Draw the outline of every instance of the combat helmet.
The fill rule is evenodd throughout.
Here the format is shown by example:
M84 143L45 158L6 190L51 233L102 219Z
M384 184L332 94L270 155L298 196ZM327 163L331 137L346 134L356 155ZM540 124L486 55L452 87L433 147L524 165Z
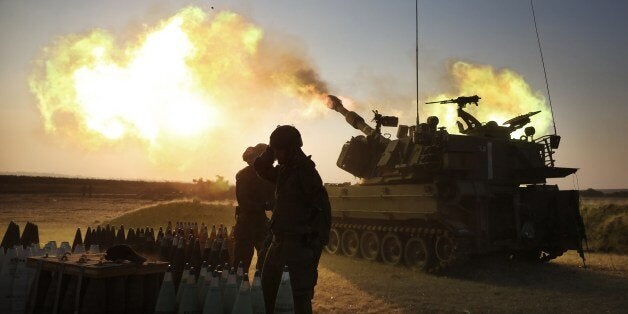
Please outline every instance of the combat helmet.
M280 125L270 134L270 147L274 149L280 149L299 148L303 146L303 144L300 132L293 126L289 125Z
M250 164L252 164L259 155L260 155L267 149L268 145L263 143L259 143L253 147L247 147L242 156L242 159L246 162Z

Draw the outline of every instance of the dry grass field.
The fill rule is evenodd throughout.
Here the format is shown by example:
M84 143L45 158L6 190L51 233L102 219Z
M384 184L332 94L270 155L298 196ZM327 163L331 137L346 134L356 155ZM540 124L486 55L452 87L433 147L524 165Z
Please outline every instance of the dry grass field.
M626 312L628 302L628 256L608 253L587 253L588 268L582 268L580 259L574 251L546 264L534 264L512 261L500 256L491 256L473 259L460 267L440 276L430 275L400 267L390 266L339 256L324 254L319 269L319 280L314 301L315 311L321 313L460 312ZM208 223L223 223L229 226L233 224L233 208L231 204L204 203L193 201L166 202L158 203L144 200L109 198L54 197L41 195L0 195L0 232L4 232L9 221L14 220L23 226L26 220L38 223L42 240L70 240L77 226L85 227L103 223L132 227L164 225L168 220L191 220ZM585 200L582 206L592 206L596 204Z
M146 206L154 202L148 200L111 197L92 197L94 198L59 195L30 194L0 194L0 231L3 236L9 222L13 221L19 224L21 229L28 220L38 225L41 242L52 240L61 241L71 241L78 226L84 231L87 226L93 226L143 206Z
M599 251L621 252L628 255L628 199L624 198L583 198L581 201L581 213L585 224L590 248Z
M577 313L625 312L628 307L628 257L603 254L589 254L591 268L583 269L576 254L572 252L548 264L534 264L510 261L496 257L477 258L444 276L435 276L406 269L326 254L322 257L319 282L316 292L315 307L319 312L355 312L359 313L416 312L526 312L556 312Z

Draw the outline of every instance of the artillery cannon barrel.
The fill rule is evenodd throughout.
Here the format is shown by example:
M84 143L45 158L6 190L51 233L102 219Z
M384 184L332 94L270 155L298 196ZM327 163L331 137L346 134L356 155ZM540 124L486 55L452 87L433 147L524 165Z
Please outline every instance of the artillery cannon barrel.
M366 135L369 136L377 134L377 132L370 126L369 126L361 116L353 111L347 110L343 105L341 100L335 96L331 95L328 95L328 106L329 108L338 112L344 116L348 124L349 124L356 129L359 130Z

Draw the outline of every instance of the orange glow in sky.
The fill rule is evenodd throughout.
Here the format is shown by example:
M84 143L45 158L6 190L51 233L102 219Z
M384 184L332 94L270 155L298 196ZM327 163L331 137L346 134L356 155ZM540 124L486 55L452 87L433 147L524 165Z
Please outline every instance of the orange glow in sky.
M30 79L31 91L35 94L46 129L49 133L61 135L87 147L97 148L128 140L136 140L145 145L153 162L185 167L186 154L182 154L181 147L187 153L200 150L215 149L225 144L203 140L233 128L248 125L253 116L241 108L246 99L287 97L296 99L302 105L294 109L302 119L328 112L320 95L326 95L324 83L318 79L309 64L299 56L262 45L263 31L236 13L224 11L211 18L199 7L188 7L139 34L136 41L120 43L113 35L98 29L84 35L69 35L57 39L53 45L45 48ZM259 101L255 106L263 109L265 104Z

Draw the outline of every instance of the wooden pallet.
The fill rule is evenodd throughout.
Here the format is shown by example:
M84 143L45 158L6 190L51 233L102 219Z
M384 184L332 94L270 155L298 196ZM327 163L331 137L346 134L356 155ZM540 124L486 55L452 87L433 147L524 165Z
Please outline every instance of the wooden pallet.
M138 312L153 311L162 276L168 269L168 262L146 262L142 264L138 264L126 261L113 262L104 260L104 254L77 254L67 255L63 258L55 256L45 257L31 257L27 259L27 266L35 268L36 272L27 307L27 313L35 313L41 311L50 312L54 314L58 312L86 313L103 312L112 305L125 304L125 294L119 295L113 299L106 297L108 303L98 303L93 300L102 301L108 292L105 288L105 283L120 280L129 287L133 286L139 289L147 289L145 282L150 281L150 290L144 297L134 297L127 306L133 305L141 307L130 312ZM47 287L40 287L40 279L47 276ZM71 305L63 302L69 297L65 293L70 293ZM47 297L54 301L50 304L45 303ZM142 304L150 304L148 308L141 309ZM87 308L83 303L82 298L86 298ZM73 281L73 285L67 284L68 280ZM94 288L97 284L101 289ZM85 282L88 287L83 287ZM142 301L141 298L148 298ZM94 303L90 308L90 303Z

